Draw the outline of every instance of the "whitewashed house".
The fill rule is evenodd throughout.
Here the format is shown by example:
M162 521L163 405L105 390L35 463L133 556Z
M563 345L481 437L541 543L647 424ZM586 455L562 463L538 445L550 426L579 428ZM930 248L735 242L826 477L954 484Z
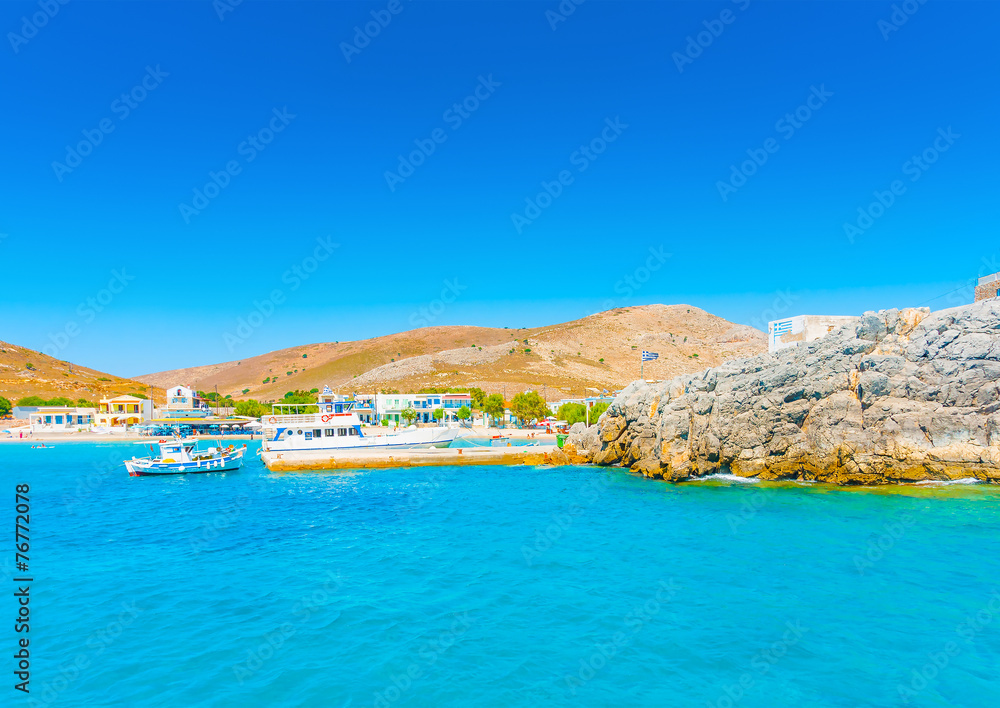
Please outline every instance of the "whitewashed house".
M29 414L29 425L32 433L69 433L89 430L92 426L97 412L95 408L41 406L35 411Z

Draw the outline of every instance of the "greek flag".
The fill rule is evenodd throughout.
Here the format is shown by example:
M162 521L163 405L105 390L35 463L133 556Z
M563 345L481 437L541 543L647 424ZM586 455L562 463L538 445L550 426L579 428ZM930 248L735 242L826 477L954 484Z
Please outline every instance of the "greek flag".
M773 323L773 335L777 336L791 331L792 327L792 319L787 319L789 320L780 321Z
M332 391L328 385L325 385L322 392L323 395L332 395Z
M643 349L641 361L643 362L650 361L658 359L658 353L652 352L648 352Z

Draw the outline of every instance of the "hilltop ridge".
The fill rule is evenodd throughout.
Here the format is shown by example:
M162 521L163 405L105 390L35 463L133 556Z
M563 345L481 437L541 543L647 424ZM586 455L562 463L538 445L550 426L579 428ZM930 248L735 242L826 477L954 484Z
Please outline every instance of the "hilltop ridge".
M619 389L640 376L640 350L658 351L660 360L646 364L645 377L661 379L714 366L733 356L750 356L766 350L766 335L752 327L735 324L691 305L624 306L560 324L518 329L460 326L427 327L365 340L307 344L234 361L147 374L136 379L161 387L182 383L206 391L217 386L221 395L266 400L281 398L288 390L329 387L342 392L392 390L406 391L429 387L477 386L489 392L511 393L529 388L549 390L549 398L578 396L606 389Z

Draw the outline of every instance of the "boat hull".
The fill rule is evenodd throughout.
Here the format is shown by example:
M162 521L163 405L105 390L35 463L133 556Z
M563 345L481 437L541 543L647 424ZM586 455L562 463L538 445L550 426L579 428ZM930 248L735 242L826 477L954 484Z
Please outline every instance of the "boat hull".
M243 449L236 453L215 459L192 461L177 463L151 462L143 460L129 460L124 463L130 476L158 476L237 471L243 466Z
M283 435L284 429L278 429L277 439L264 441L264 450L282 452L303 451L348 452L367 450L411 449L420 448L446 448L457 438L467 435L466 431L447 428L407 430L399 433L383 435L320 438L306 439L300 435L294 434L290 436Z

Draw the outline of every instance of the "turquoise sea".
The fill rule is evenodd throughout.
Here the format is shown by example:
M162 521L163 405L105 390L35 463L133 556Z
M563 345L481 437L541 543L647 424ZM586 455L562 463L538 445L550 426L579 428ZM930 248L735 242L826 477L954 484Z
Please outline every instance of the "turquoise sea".
M1000 706L1000 488L964 485L866 490L714 481L672 486L615 469L488 467L270 474L253 455L239 474L130 479L119 460L146 451L141 445L64 443L47 450L0 443L4 584L2 650L3 706L497 706L694 706L715 708L793 706ZM16 603L12 569L16 484L30 484L30 698L13 690Z

